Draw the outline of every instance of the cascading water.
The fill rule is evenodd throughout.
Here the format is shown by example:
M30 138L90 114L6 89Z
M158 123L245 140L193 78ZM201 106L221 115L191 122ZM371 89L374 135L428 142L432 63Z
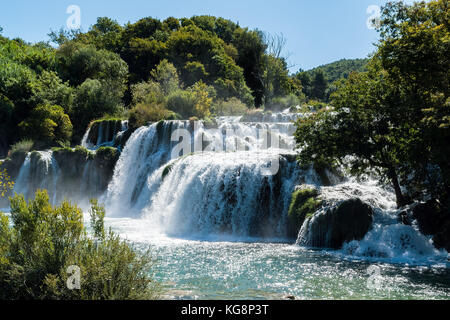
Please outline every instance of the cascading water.
M424 236L419 230L417 226L407 226L400 222L394 194L378 185L375 181L356 182L351 179L344 183L329 187L320 187L320 197L324 202L324 206L312 217L306 219L298 235L297 245L309 247L316 239L321 237L317 232L326 233L330 230L321 229L319 225L320 217L325 212L342 201L354 198L359 198L371 206L374 210L372 227L362 240L358 241L355 240L344 244L343 248L334 253L357 259L392 262L397 263L416 263L445 262L447 257L445 250L440 251L434 248L430 237Z
M50 151L28 154L21 168L14 190L31 196L36 188L49 188L52 201L57 202L66 196L79 203L100 195L107 208L106 224L139 247L146 248L150 245L158 260L157 280L167 289L165 298L246 299L281 299L287 295L308 299L374 299L433 298L448 299L449 265L446 252L435 250L428 237L422 235L415 226L402 225L398 220L394 194L370 180L362 183L348 177L344 181L328 171L318 174L313 168L301 169L295 161L294 125L289 122L299 116L286 112L265 116L260 119L236 117L221 117L213 128L187 121L166 121L137 129L129 138L115 166L113 178L109 181L102 172L103 161L94 161L91 154L81 162L71 161ZM287 214L292 192L301 185L318 189L325 210L351 198L359 198L374 209L373 221L369 231L361 240L348 242L339 250L310 250L308 237L319 236L309 231L322 228L310 228L318 219L308 217L302 227L296 245L286 243ZM90 128L82 144L96 150L104 143L119 139L120 132L114 133L115 138L97 138L108 129ZM172 153L186 138L190 141L188 150ZM280 165L274 174L268 174L275 161ZM187 136L180 137L175 134L179 130L186 130ZM323 174L332 186L323 186ZM374 278L377 284L376 288L368 286Z
M81 146L82 146L90 150L95 150L101 147L107 146L110 147L121 144L119 142L123 135L128 129L128 121L124 120L122 121L104 121L96 123L88 128L81 141Z
M357 198L370 205L375 211L372 228L362 240L345 244L339 252L346 255L364 258L409 259L428 256L441 257L446 254L434 249L429 238L424 236L413 226L404 226L398 221L394 194L370 181L360 183L349 178L343 183L330 172L325 172L333 186L322 186L320 177L313 169L301 170L294 160L296 152L294 138L295 126L291 121L302 115L285 112L277 114L266 115L263 122L252 122L241 117L220 117L216 126L206 127L202 122L178 121L165 121L137 129L128 140L115 167L113 176L106 189L99 186L106 183L96 162L90 159L81 165L68 166L63 159L57 160L51 151L30 153L25 159L17 179L14 191L31 197L37 188L47 189L54 203L61 201L64 197L87 204L90 197L99 197L106 204L108 216L138 218L151 224L157 232L183 238L196 236L202 238L227 235L236 238L250 237L284 239L287 235L287 213L293 190L300 184L311 184L320 190L320 196L324 203L323 211L333 207L343 200ZM115 140L127 130L127 122L121 122L120 129L113 129L102 123L97 126L96 143L91 145L93 149ZM313 217L306 220L301 229L297 242L301 247L312 243L310 230L321 228L311 228L318 220ZM188 150L173 152L185 139L189 139ZM275 161L280 165L274 174L266 174ZM90 127L83 140L85 146L90 135ZM188 135L175 135L180 130L184 130Z
M83 159L83 161L75 162L76 160L63 158L58 161L58 157L51 151L33 151L27 155L21 167L14 186L13 192L24 195L26 199L32 198L37 189L46 189L49 195L50 200L53 204L57 204L66 199L77 202L80 206L85 207L89 204L89 199L100 197L104 193L106 186L102 188L108 181L105 182L105 178L93 159Z
M292 123L240 123L238 117L220 118L216 128L205 128L203 124L186 121L167 121L138 129L130 138L117 164L114 176L107 193L107 202L108 211L116 216L142 216L155 222L163 232L174 235L183 236L221 234L246 236L285 237L286 215L290 197L298 178L298 168L292 160L294 145L293 133L296 129ZM172 152L180 141L171 139L173 134L180 129L188 131L191 144L182 158ZM267 175L266 171L274 162L279 162L279 172L273 175Z
M28 153L21 168L13 190L14 192L23 194L27 199L32 197L37 189L48 189L51 196L52 202L55 202L57 197L57 191L58 179L60 172L59 166L53 157L51 151L37 151L39 152Z

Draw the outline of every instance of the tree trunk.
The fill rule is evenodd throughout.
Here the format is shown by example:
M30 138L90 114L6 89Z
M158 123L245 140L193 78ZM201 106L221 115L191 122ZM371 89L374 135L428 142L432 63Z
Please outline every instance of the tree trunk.
M388 168L388 172L389 178L390 178L394 188L396 196L396 200L398 208L400 208L408 204L405 198L402 193L395 168L391 167Z

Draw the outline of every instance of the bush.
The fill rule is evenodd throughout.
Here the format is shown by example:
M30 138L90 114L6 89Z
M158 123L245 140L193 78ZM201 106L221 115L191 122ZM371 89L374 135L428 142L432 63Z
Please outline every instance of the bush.
M53 145L59 141L66 141L71 139L73 127L69 117L64 111L62 107L55 105L41 105L34 109L31 113L30 117L20 123L19 125L25 136L32 137L37 141L44 144L44 146Z
M214 104L213 109L217 116L235 116L244 115L247 111L248 109L246 105L241 101L237 98L234 97L232 98L225 100L227 101L221 100L218 101Z
M10 178L7 173L6 169L1 170L0 168L0 198L5 196L9 191L13 189L14 183ZM0 164L1 166L1 162Z
M300 99L296 96L292 94L282 97L275 97L268 102L265 107L269 110L280 111L293 107L300 105L301 103Z
M296 191L292 194L292 198L288 213L289 223L289 236L293 238L297 236L305 220L313 215L321 205L322 201L317 200L318 192L316 189L301 189Z
M185 119L193 115L194 111L195 104L195 100L191 92L184 90L177 90L169 95L167 102L167 108L172 111L181 115L181 117Z
M157 297L157 288L149 273L152 269L153 260L148 251L140 254L111 231L105 233L103 221L105 211L96 201L91 201L91 226L95 237L89 237L83 225L82 210L66 201L58 207L51 207L47 191L37 191L34 199L27 203L21 194L10 199L12 227L7 216L0 213L0 288L0 300L32 299L85 300L138 299L152 299ZM69 266L78 266L80 271L80 290L68 290L67 283L71 274Z
M151 122L157 122L161 120L165 120L174 119L178 118L174 113L166 109L163 104L157 104L154 103L150 104L139 104L133 108L130 112L129 121L129 129L136 129L142 126L144 126Z
M31 151L33 147L34 143L32 140L28 139L24 139L14 144L11 148L9 152L9 156L11 156L16 153L21 153L25 154Z

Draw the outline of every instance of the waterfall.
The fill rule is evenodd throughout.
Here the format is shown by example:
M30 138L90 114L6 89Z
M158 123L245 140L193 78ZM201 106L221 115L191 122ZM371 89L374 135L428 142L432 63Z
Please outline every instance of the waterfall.
M57 155L50 151L34 152L28 154L19 172L14 191L31 197L37 188L47 188L54 203L66 198L88 205L89 198L96 197L105 203L108 216L141 219L154 228L150 231L181 238L199 237L204 239L228 236L234 239L248 238L285 239L288 233L288 211L293 191L302 184L318 190L323 207L304 221L298 236L297 245L308 247L315 243L315 239L322 237L329 231L320 224L325 220L321 216L344 201L357 198L373 209L369 230L361 240L346 242L336 253L359 258L406 259L446 255L434 248L429 237L422 235L416 226L405 226L398 220L394 193L373 180L357 181L353 177L338 178L331 172L325 171L320 175L312 168L300 168L294 159L297 153L294 137L295 127L291 120L305 115L286 112L264 115L262 120L239 117L219 117L216 124L187 121L163 121L139 128L129 135L112 173L106 175L103 162L96 161L93 152L81 161L75 156ZM83 145L95 150L104 145L115 145L128 129L127 122L100 122L88 129L83 139ZM324 186L322 182L324 174L332 186Z
M66 199L73 201L83 207L87 207L91 198L100 198L105 191L108 181L105 181L104 174L94 159L90 158L80 159L75 152L64 154L60 157L56 157L54 152L50 151L35 151L28 153L21 167L14 186L13 193L23 194L27 200L32 198L38 189L43 189L47 190L52 204L57 204Z
M419 263L427 261L443 261L447 256L447 252L438 250L433 246L431 238L423 235L415 225L407 226L400 222L398 215L399 211L396 208L395 193L380 186L373 180L358 182L351 180L334 186L320 188L320 197L324 202L324 206L311 217L307 218L304 222L298 236L297 244L306 247L311 247L318 238L325 237L330 230L324 229L321 224L324 213L345 199L359 198L372 207L374 213L372 226L362 240L355 240L345 243L341 250L337 251L338 255L350 256L357 259L372 259L377 261L381 260L398 263Z
M83 137L80 145L90 150L95 150L101 147L109 146L107 147L120 146L121 144L121 139L123 135L128 129L128 121L126 120L119 121L119 120L107 120L103 121L95 122L90 126L89 126Z
M222 117L215 128L206 128L202 122L194 123L187 121L166 121L137 129L129 139L116 166L113 178L108 188L106 199L108 213L117 216L141 217L152 221L162 232L172 235L183 236L225 234L246 237L286 237L286 215L291 196L299 177L299 169L292 157L295 144L293 137L295 126L288 122L246 123L239 122L239 117ZM183 154L171 154L179 140L172 141L172 136L179 128L187 131L191 140L188 151ZM274 161L279 162L279 171L273 175L267 175L267 169ZM283 120L292 119L292 115Z
M31 198L37 189L48 189L52 202L56 202L58 191L58 180L60 173L59 167L52 155L52 151L37 151L32 153L28 153L20 170L13 192L24 194L25 198Z

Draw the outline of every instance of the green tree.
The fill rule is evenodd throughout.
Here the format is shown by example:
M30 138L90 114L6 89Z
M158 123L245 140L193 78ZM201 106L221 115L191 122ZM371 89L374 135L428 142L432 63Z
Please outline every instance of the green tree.
M401 96L396 105L397 112L403 120L405 148L403 160L413 173L416 179L409 179L405 176L404 182L409 183L413 182L419 190L425 188L433 195L441 194L444 198L450 196L450 162L448 156L450 152L450 147L448 142L450 138L450 104L449 92L450 66L450 47L449 42L450 10L448 0L434 0L427 2L418 2L411 6L398 2L389 3L383 8L381 22L378 30L381 36L377 57L389 75L392 86L398 87L401 92Z
M162 92L166 95L168 95L179 88L180 84L178 76L177 70L173 64L164 59L157 65L155 69L151 71L151 77L160 85Z
M298 127L295 136L297 142L302 151L299 156L300 161L305 164L321 161L331 164L338 163L349 168L354 175L362 175L368 173L368 169L374 169L383 178L388 178L395 191L398 206L401 207L407 203L400 186L398 172L401 164L399 160L402 152L402 145L398 135L398 127L392 120L393 107L398 96L395 88L390 87L381 74L375 65L371 72L360 74L351 74L348 80L341 83L332 100L333 110L323 110L304 120L298 120Z
M91 121L102 117L106 115L116 115L122 111L122 100L124 88L118 89L116 81L92 79L88 79L76 88L75 94L73 110L71 114L71 118L74 119L75 133L78 139L84 132Z
M58 142L64 142L70 140L72 133L73 126L68 115L64 113L64 109L60 106L47 104L39 106L32 111L30 117L19 124L24 136L43 143L47 145L52 145Z
M324 72L321 70L319 70L314 73L311 83L311 96L315 99L322 101L325 99L325 95L327 88L328 85L325 76Z
M74 91L67 81L65 84L58 76L54 71L48 71L44 70L40 75L37 80L31 84L32 94L30 100L33 105L40 105L45 104L58 105L62 106L66 113L70 113L73 104L74 96Z

